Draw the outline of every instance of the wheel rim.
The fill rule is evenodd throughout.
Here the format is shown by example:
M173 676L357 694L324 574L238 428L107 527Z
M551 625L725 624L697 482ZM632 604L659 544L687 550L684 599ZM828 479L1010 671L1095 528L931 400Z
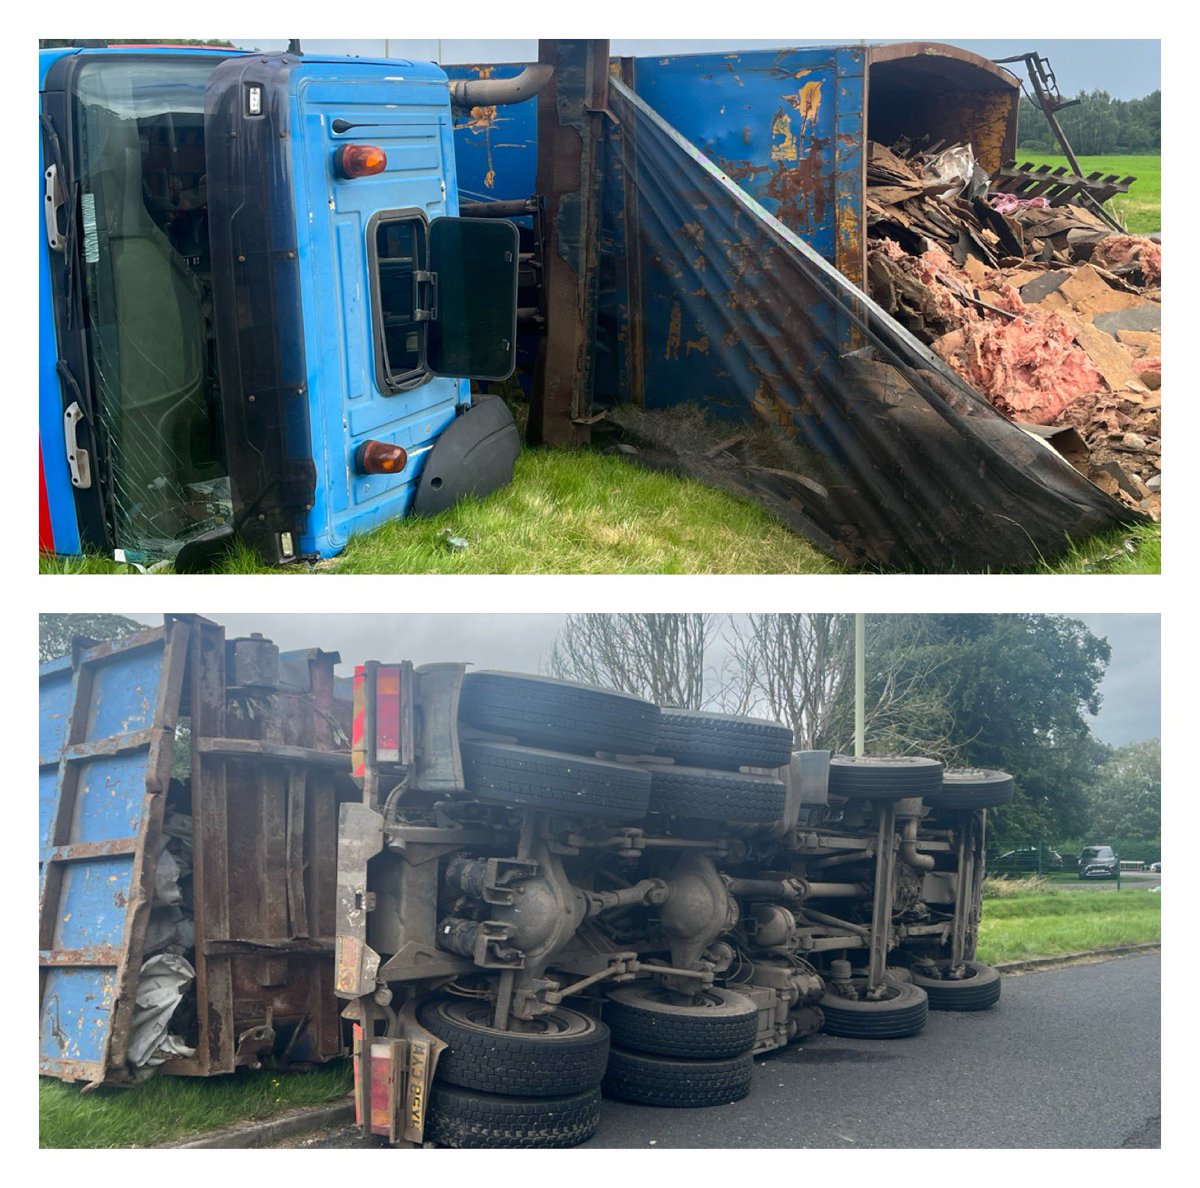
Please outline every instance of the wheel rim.
M702 990L691 1003L674 1001L675 997L674 993L662 987L655 987L648 989L633 997L635 1006L640 1001L666 1010L691 1011L700 1011L725 1007L729 1003L729 999L709 989Z
M539 1017L528 1024L528 1029L514 1030L499 1033L550 1040L580 1037L594 1032L598 1025L589 1017L561 1007L550 1014ZM491 1025L492 1006L490 1002L482 999L449 999L438 1003L436 1013L453 1024L489 1033L497 1033L497 1029Z

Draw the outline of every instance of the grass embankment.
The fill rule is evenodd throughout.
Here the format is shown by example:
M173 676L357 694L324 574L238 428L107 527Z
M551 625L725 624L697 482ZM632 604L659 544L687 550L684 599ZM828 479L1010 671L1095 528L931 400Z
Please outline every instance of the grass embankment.
M591 452L529 449L518 460L514 483L482 501L467 501L435 518L398 520L352 540L342 555L312 567L299 565L275 571L244 550L231 555L220 571L230 573L541 573L788 574L841 572L837 565L758 506L693 481L649 470L620 458ZM1040 573L1159 573L1159 526L1100 537L1077 547L1061 560L1040 567ZM132 568L95 556L76 559L40 558L42 573L131 573ZM468 542L466 549L454 552L442 537L446 530Z
M39 1080L39 1144L43 1147L67 1148L100 1147L147 1147L248 1121L266 1118L294 1108L324 1104L345 1098L353 1086L350 1061L339 1061L316 1070L304 1072L241 1071L234 1075L203 1079L156 1076L127 1090L103 1089L84 1094L80 1087L45 1078Z
M1022 880L1020 887L997 888L988 883L978 943L978 959L992 963L1078 952L1090 949L1157 941L1161 939L1161 894L1124 885L1119 894L1080 894L1073 890L1058 890L1036 880ZM991 896L998 889L1001 897Z
M1118 195L1105 204L1106 208L1124 221L1131 233L1146 234L1161 231L1161 155L1098 155L1077 157L1085 176L1093 172L1101 171L1104 175L1115 174L1119 177L1134 176L1137 180L1131 185L1127 195ZM1056 168L1060 166L1070 167L1066 157L1018 149L1017 156L1018 165L1030 161L1038 165L1048 164Z

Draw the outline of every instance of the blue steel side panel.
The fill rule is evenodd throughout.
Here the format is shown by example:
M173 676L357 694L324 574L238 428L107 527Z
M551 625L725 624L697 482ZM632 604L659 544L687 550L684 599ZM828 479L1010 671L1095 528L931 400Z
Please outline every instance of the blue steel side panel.
M142 649L122 656L119 662L111 662L99 667L95 674L84 737L84 742L127 734L147 728L153 721L158 701L162 675L161 655L150 649Z
M100 757L79 763L78 787L71 833L72 842L95 842L136 836L141 828L146 787L146 753L138 752L130 755Z
M459 191L464 201L486 201L524 199L535 193L537 165L537 98L532 98L521 103L504 106L476 107L467 112L455 111L455 158ZM524 69L523 65L505 64L496 66L462 65L448 67L446 73L450 79L513 78Z
M47 971L43 989L39 1035L39 1066L46 1072L63 1061L84 1062L102 1069L107 1055L116 985L116 970L100 968L78 969L58 968Z
M125 931L125 906L130 900L132 869L132 857L123 857L68 864L64 873L52 945L54 949L81 949L96 946L120 947Z
M121 985L134 983L142 958L131 931L144 891L134 884L139 869L146 878L146 844L161 813L161 788L149 786L152 762L161 765L154 780L164 779L166 732L176 722L183 670L180 649L186 648L188 631L176 622L167 628L133 637L113 650L103 646L42 667L40 686L41 931L44 954L39 1049L41 1072L68 1078L104 1079L110 1059L119 1065L124 1054L109 1051ZM134 749L122 750L139 731L143 738ZM105 853L104 843L116 843L121 853ZM162 730L160 748L148 741Z
M834 181L838 102L837 49L805 48L637 59L635 90L646 102L768 210L833 263L836 246Z
M46 237L44 206L44 161L42 139L39 134L38 252L39 256L38 303L39 315L39 435L45 476L46 490L56 553L62 555L77 555L80 551L80 537L73 492L66 456L62 393L56 369L59 356L50 273L49 249ZM47 52L42 55L41 66L43 74L48 67ZM52 60L64 55L54 54Z
M372 334L366 229L375 212L415 208L431 219L458 211L458 193L453 167L453 134L445 75L434 65L409 63L309 62L292 74L295 177L313 457L317 467L316 496L301 549L328 557L343 549L350 536L407 514L427 455L437 437L454 418L456 404L470 400L467 381L437 378L403 393L385 396L376 382ZM388 154L388 167L381 175L347 181L334 177L333 156L340 143L378 144ZM369 438L402 445L409 453L408 467L397 475L358 476L351 466L356 446ZM358 126L339 134L331 126L338 117Z

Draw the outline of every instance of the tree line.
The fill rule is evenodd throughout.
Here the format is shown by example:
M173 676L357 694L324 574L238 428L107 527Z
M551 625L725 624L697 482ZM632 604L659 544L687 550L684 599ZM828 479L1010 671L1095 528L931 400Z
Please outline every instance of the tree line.
M1003 769L1015 776L1015 802L989 814L989 850L996 853L1035 841L1072 838L1157 840L1160 836L1158 739L1113 748L1093 737L1090 720L1100 709L1099 686L1110 658L1110 646L1079 621L1054 614L869 615L866 620L866 750L875 754L921 754L942 759L947 765ZM851 614L727 615L570 615L546 664L552 675L623 689L666 704L773 718L792 727L797 748L853 753L854 623Z
M1057 117L1074 151L1080 155L1117 154L1151 154L1161 152L1161 92L1157 90L1142 98L1129 100L1115 99L1103 90L1080 91L1078 104L1058 112ZM1022 94L1018 114L1018 142L1022 151L1060 154L1061 149L1043 113L1029 98Z

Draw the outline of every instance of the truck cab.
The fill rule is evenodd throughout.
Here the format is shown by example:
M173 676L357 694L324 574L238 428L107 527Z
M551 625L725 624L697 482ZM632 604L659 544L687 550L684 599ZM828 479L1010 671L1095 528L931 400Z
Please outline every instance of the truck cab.
M503 380L515 367L518 232L506 219L459 219L450 94L445 74L433 64L140 45L41 52L40 444L41 548L59 554L100 552L143 563L171 558L179 569L200 568L237 536L273 563L335 555L357 533L411 511L438 511L465 493L484 494L510 480L519 437L501 400L472 401L469 379Z

